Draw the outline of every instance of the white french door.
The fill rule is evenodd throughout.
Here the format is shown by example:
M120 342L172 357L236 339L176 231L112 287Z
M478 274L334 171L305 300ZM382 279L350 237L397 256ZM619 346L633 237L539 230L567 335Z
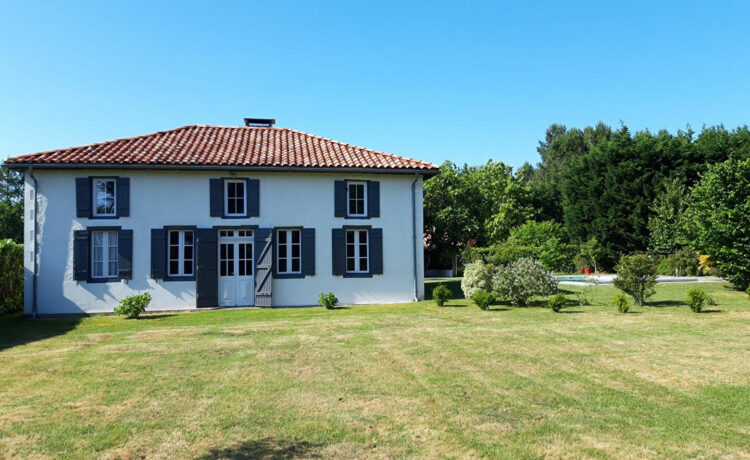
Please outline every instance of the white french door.
M254 285L253 236L253 230L220 230L218 242L219 253L218 262L218 272L219 306L249 306L254 305Z

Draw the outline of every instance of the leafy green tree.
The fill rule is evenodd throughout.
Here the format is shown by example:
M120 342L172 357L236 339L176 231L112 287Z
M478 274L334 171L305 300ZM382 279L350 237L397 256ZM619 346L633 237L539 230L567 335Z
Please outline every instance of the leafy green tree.
M649 219L648 227L650 234L650 248L655 254L662 255L671 254L687 244L684 222L684 215L687 205L688 190L680 179L674 179L666 183L664 193L657 196L652 207L653 214Z
M690 244L702 253L710 255L716 266L735 286L743 290L750 286L750 159L744 160L731 160L710 166L697 185L693 188L687 213Z
M562 271L571 267L576 246L570 244L565 231L562 225L553 221L538 222L534 221L527 222L511 230L510 236L504 243L493 249L493 253L497 255L497 261L503 263L511 262L523 258L532 258L538 260L548 270Z
M579 253L586 261L589 264L594 267L594 272L597 273L598 271L598 260L600 260L602 256L604 249L596 238L590 238L585 242L581 244L579 249Z
M647 299L652 296L655 292L654 288L656 276L656 268L654 262L648 255L641 254L630 256L622 256L619 263L616 268L617 275L613 281L614 286L629 295L632 296L638 305L644 305Z
M23 239L23 212L24 208L23 197L23 176L19 173L10 170L4 167L0 167L0 239L9 238L18 243L22 243Z
M464 166L460 168L449 162L443 163L439 174L425 183L424 204L425 238L430 252L442 258L456 256L463 248L471 246L486 246L495 241L502 241L509 235L510 229L526 221L534 215L534 210L531 204L531 194L529 185L514 175L512 167L499 162L490 162L480 167Z

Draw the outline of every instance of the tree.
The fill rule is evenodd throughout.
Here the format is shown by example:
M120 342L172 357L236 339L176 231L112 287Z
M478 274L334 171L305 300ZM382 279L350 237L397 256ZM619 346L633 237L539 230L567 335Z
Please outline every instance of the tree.
M656 276L656 268L653 260L648 256L644 254L630 256L622 256L619 263L616 268L617 276L613 281L614 286L629 295L632 296L638 305L644 305L647 299L655 293L654 287Z
M575 249L569 242L564 227L560 224L553 221L538 222L534 221L527 222L511 230L509 238L502 244L497 247L493 247L493 252L498 262L505 263L514 261L520 258L532 258L537 260L548 270L563 271L571 267Z
M664 192L657 196L652 207L653 215L649 218L650 248L655 254L666 255L671 254L687 244L684 226L684 215L687 205L686 199L688 191L680 179L675 179L666 183Z
M0 239L9 238L18 243L23 243L23 212L24 208L23 197L23 178L22 174L10 170L4 167L0 167Z
M585 243L581 244L580 249L580 253L589 264L593 265L595 275L598 271L597 262L602 256L603 252L603 248L599 242L596 238L589 238Z
M731 160L711 166L691 192L687 213L688 235L691 245L702 253L710 255L719 270L738 288L744 290L750 286L750 159L744 160Z
M464 166L460 168L450 162L443 163L440 173L425 183L424 204L425 238L430 252L441 258L456 256L462 248L470 246L486 246L494 242L504 240L509 235L510 229L524 222L534 215L534 210L531 204L531 192L528 184L514 175L511 167L499 162L490 161L482 167Z

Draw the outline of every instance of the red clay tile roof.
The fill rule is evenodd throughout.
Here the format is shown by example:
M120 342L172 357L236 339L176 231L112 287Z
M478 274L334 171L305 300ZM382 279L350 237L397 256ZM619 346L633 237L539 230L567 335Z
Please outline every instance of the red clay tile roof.
M171 130L88 145L19 156L6 159L8 166L24 164L45 165L85 165L194 166L278 167L301 168L359 168L436 171L438 167L430 163L354 146L286 128L252 127L231 127L192 125Z

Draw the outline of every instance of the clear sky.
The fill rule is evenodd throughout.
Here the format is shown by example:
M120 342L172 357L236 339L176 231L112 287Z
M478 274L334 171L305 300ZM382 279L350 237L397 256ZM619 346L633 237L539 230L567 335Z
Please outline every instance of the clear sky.
M555 122L578 127L602 121L616 127L622 121L635 130L677 129L722 123L730 128L746 124L750 115L750 1L709 1L473 2L340 1L139 2L135 1L48 2L0 0L0 159L10 156L148 133L190 124L241 125L243 116L275 117L280 125L371 148L431 161L480 164L491 158L519 167L524 161L538 162L536 147L548 125Z

